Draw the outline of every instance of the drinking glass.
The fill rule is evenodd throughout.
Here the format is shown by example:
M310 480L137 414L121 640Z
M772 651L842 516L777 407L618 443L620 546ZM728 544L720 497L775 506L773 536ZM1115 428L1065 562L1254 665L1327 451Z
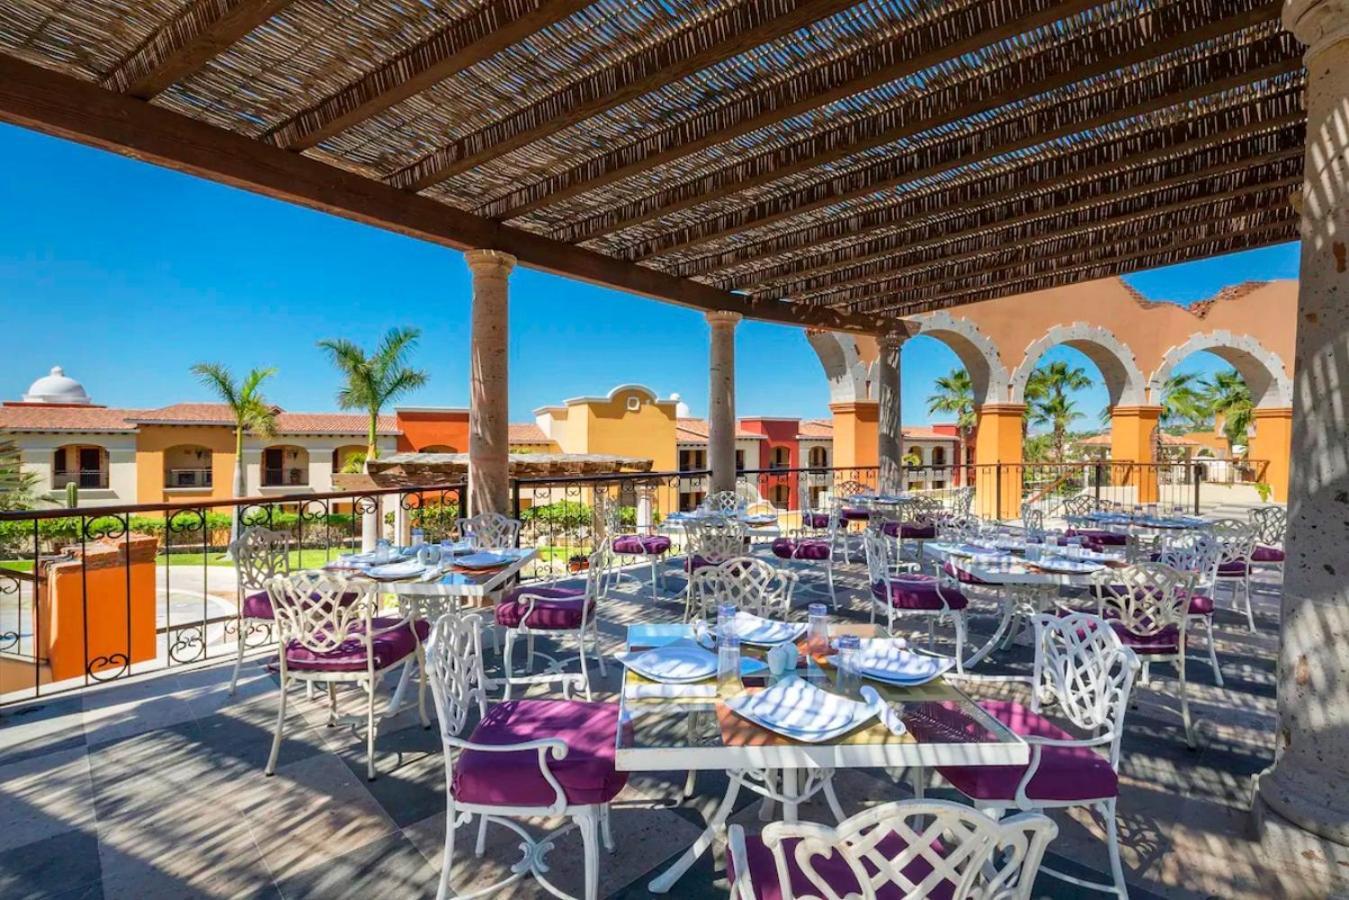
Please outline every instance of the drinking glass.
M411 529L410 536L410 547L421 547L425 542L425 536L424 529L418 527Z
M718 640L733 637L735 629L734 622L737 612L737 607L733 604L720 604L717 608L717 636Z
M455 548L455 544L452 540L444 539L439 542L441 561L447 564L453 559Z
M718 694L723 697L729 697L741 693L743 687L740 675L740 639L733 635L721 634L718 643Z
M840 692L846 694L856 693L860 686L860 680L857 670L857 657L860 652L860 638L855 635L844 635L837 640L837 657L836 661L837 675L836 683Z
M821 657L828 654L829 637L828 608L824 603L811 603L808 608L807 653L810 657Z
M376 562L383 563L388 562L392 555L391 543L386 539L381 538L377 541L375 553Z

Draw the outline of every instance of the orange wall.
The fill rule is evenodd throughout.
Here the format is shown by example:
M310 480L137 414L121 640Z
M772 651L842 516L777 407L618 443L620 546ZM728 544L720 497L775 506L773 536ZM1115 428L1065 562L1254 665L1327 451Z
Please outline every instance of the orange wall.
M432 446L448 446L455 452L467 452L469 436L469 410L452 409L425 412L409 411L396 411L396 426L399 432L396 445L399 452L416 452Z
M235 457L234 434L231 428L220 426L140 425L137 437L137 503L156 503L207 498L214 499L226 499L232 496ZM196 445L212 450L212 488L206 490L164 489L164 450L181 445Z
M830 404L833 415L833 465L838 468L869 467L877 465L878 453L877 443L878 405L875 401Z

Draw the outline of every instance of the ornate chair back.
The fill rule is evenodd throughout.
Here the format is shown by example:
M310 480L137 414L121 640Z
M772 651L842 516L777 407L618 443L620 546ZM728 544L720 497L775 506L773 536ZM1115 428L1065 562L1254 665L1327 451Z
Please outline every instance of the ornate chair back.
M1287 511L1285 507L1272 505L1253 509L1250 513L1251 523L1256 532L1258 544L1269 547L1282 549L1284 545L1287 522Z
M835 485L832 495L836 500L845 501L859 494L869 490L865 484L855 480L847 480Z
M1124 717L1128 707L1128 700L1140 663L1135 653L1123 645L1118 635L1103 618L1083 613L1064 616L1039 615L1035 618L1036 648L1033 676L1032 708L1037 711L1046 703L1053 703L1062 715L1082 731L1108 739L1111 766L1118 764Z
M237 540L231 543L230 550L235 562L239 583L246 592L265 591L267 582L273 578L290 574L289 545L289 536L282 532L275 531L259 526L251 526L244 529Z
M1139 637L1153 637L1173 627L1180 630L1179 645L1184 646L1184 631L1188 616L1190 576L1165 564L1147 562L1132 564L1120 569L1102 569L1092 575L1091 579L1101 615L1117 622L1130 633Z
M1219 547L1219 565L1238 562L1249 564L1257 543L1258 535L1254 525L1235 519L1220 519L1212 523L1209 530Z
M266 582L275 615L283 665L288 644L294 644L315 654L328 654L338 651L347 640L358 640L365 646L366 658L373 666L374 655L371 651L372 628L371 623L378 600L379 586L376 582L320 572L303 572L292 575L275 577Z
M1065 519L1079 519L1091 513L1099 511L1100 505L1095 497L1085 493L1082 493L1067 497L1062 500L1062 508Z
M1192 583L1188 586L1191 591L1210 589L1221 555L1220 545L1216 538L1206 530L1188 530L1165 536L1161 541L1155 561L1190 576Z
M981 529L981 522L977 517L966 515L964 516L954 516L946 519L940 523L940 537L944 540L971 543L978 540Z
M717 564L744 554L747 532L744 524L737 519L715 520L688 522L687 530L690 554L701 558L708 563Z
M703 501L701 505L704 509L729 516L733 516L746 505L736 491L721 491L710 493Z
M724 561L718 565L697 570L692 574L693 616L708 618L720 605L731 604L744 611L769 618L785 619L791 609L792 597L798 578L796 573L780 569L758 558L741 556Z
M486 549L498 549L516 546L521 528L521 522L497 512L484 512L471 517L457 520L461 538L469 541L475 548Z
M971 486L963 486L955 491L952 496L953 502L952 511L955 516L970 516L972 512L972 507L974 496L974 488Z
M764 828L761 838L774 857L783 900L825 897L875 898L882 892L912 898L939 896L996 898L1010 900L1028 898L1046 848L1058 829L1048 817L1039 813L1018 814L1000 822L970 806L942 800L905 800L882 804L851 817L833 828L813 823L772 822ZM833 856L846 862L852 884L833 883L815 867L817 862ZM795 894L789 868L793 864L819 892Z
M1044 522L1045 518L1044 510L1025 503L1021 509L1021 518L1025 533L1027 538L1043 539L1045 534Z
M428 673L442 737L448 744L461 735L475 706L480 718L486 714L489 683L485 677L481 636L483 620L480 614L457 611L444 614L437 620L426 649Z

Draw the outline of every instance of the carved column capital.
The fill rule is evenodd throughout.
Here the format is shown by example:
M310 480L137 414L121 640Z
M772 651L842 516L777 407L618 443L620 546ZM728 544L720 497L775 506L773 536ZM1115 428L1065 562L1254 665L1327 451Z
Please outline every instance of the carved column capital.
M1289 31L1301 42L1307 45L1306 57L1308 61L1321 52L1340 41L1349 40L1349 0L1285 0L1282 12L1282 23L1284 28Z
M517 263L516 257L508 253L502 251L483 249L467 250L464 255L466 263L475 277L507 277Z
M706 318L713 329L724 328L734 328L743 318L742 314L736 312L721 310L713 310L706 313Z

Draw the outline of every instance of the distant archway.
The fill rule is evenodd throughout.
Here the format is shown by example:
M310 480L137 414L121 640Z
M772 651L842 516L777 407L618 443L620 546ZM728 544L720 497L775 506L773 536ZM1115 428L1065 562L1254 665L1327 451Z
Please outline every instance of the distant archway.
M1214 354L1236 369L1250 390L1253 405L1257 408L1273 408L1290 407L1292 403L1292 384L1281 359L1256 339L1248 335L1237 335L1227 331L1216 331L1203 334L1195 334L1185 342L1169 349L1147 384L1153 403L1160 403L1166 383L1176 366L1194 353L1204 351Z
M1066 345L1086 355L1100 371L1108 393L1110 406L1131 406L1144 404L1146 382L1136 362L1133 352L1111 333L1100 327L1079 322L1068 325L1056 325L1043 336L1029 345L1021 362L1010 378L1009 391L1010 402L1024 404L1026 386L1031 375L1046 352L1056 346Z
M945 311L915 319L919 327L916 333L936 339L952 350L970 376L976 406L1002 401L1007 395L1008 377L1006 368L993 341L968 319L954 317Z

